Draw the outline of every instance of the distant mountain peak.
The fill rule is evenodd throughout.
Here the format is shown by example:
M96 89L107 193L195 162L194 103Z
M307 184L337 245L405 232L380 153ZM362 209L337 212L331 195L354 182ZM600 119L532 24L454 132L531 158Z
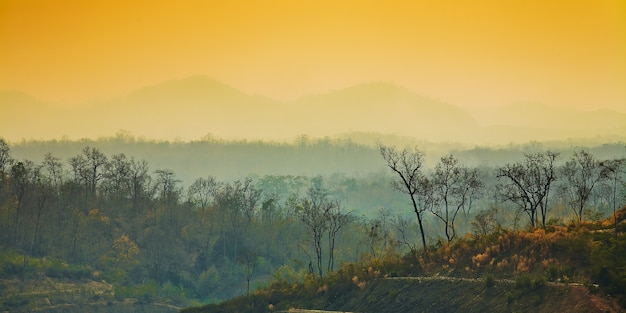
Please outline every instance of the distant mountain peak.
M43 101L31 95L21 91L17 90L0 90L0 99L3 103L7 100L12 99L16 99L34 101L43 102Z
M0 90L0 108L3 108L3 113L9 112L9 109L14 110L20 110L24 111L33 110L52 110L54 107L54 105L24 92L16 90Z
M196 75L180 79L171 80L158 84L146 86L138 89L131 93L130 96L143 95L153 93L177 93L181 94L188 93L219 93L242 94L244 93L226 84L206 76Z

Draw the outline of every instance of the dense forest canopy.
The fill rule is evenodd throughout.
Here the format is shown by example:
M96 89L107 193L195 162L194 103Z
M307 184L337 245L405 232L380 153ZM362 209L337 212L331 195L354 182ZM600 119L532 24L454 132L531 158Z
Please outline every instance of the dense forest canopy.
M390 254L414 253L438 242L451 242L465 233L485 234L497 227L522 228L526 225L545 226L560 220L594 221L609 215L624 201L625 149L623 142L584 147L563 144L550 146L539 143L501 147L456 148L452 145L427 145L407 150L390 146L356 143L347 139L313 139L303 136L291 143L227 141L211 138L189 142L151 141L119 136L95 140L25 141L17 143L0 142L0 235L4 261L1 275L26 278L41 275L82 278L104 278L115 285L117 297L167 298L181 305L194 301L214 301L248 293L271 276L286 279L304 271L323 278L343 263ZM419 166L399 168L409 158ZM403 180L407 170L414 174L412 181Z

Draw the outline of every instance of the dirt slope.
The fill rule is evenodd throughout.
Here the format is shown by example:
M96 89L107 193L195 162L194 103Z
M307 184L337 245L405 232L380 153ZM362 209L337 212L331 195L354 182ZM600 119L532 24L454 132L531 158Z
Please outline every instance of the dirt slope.
M356 293L334 309L339 310L348 310L362 312L531 312L603 312L610 308L610 304L599 297L595 297L593 302L585 287L579 286L545 286L530 290L516 288L513 283L497 282L488 288L484 282L433 280L422 281L414 280L399 281L385 280L377 280L361 291Z
M356 287L344 288L340 291L330 289L311 297L302 296L298 297L275 294L256 295L251 299L234 299L221 304L184 310L181 312L212 312L267 312L294 309L325 310L342 312L381 313L426 312L580 312L617 312L621 309L615 304L599 296L589 293L586 287L580 286L551 284L528 287L520 287L513 282L497 281L489 286L482 280L437 278L433 279L380 279L372 281L361 288Z

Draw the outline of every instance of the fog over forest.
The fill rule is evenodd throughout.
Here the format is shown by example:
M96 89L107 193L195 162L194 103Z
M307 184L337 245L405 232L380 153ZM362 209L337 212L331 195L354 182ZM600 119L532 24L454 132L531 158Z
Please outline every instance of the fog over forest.
M133 95L133 99L71 112L43 111L31 118L42 127L11 134L22 117L5 118L1 131L8 130L10 140L2 139L0 178L0 223L4 264L0 274L10 278L22 275L22 289L38 290L38 275L85 281L104 279L95 287L112 291L101 298L121 304L130 299L140 299L140 303L169 303L181 307L215 302L251 293L271 282L299 282L330 277L340 266L383 258L415 255L420 249L454 242L467 234L483 234L500 229L518 230L533 226L606 218L626 194L623 167L626 154L622 114L616 112L570 115L572 121L551 120L546 113L542 122L521 110L500 125L474 119L470 114L452 106L410 94L395 86L375 84L297 100L300 106L310 109L297 113L277 108L236 106L252 99L257 106L269 99L245 96L221 85L221 92L190 94L184 110L163 109L180 96L168 96L150 87ZM576 195L577 164L587 164L597 186L583 197ZM222 131L233 130L224 137L212 132L190 139L158 139L158 131L172 135L184 129L198 131L198 124ZM419 167L410 191L404 190L394 167L402 160ZM522 201L507 179L524 179L540 200ZM41 136L55 125L63 131L86 132L80 139ZM366 107L355 113L340 103L360 100ZM217 98L227 104L217 111L206 111ZM155 100L162 112L148 110L146 99ZM174 84L200 83L200 88L206 87L205 79L196 78ZM589 129L576 129L583 116L588 116ZM541 195L540 181L554 186ZM116 126L106 137L94 134ZM380 115L390 120L376 128ZM11 291L12 297L20 299L21 291ZM282 128L303 131L290 134ZM445 186L451 193L438 193ZM243 135L256 133L261 139ZM17 299L10 306L21 307ZM392 107L380 106L391 100ZM523 140L535 136L543 140ZM85 298L70 300L79 303Z
M490 109L465 110L451 104L418 95L396 85L384 83L365 84L288 101L278 101L258 95L250 95L213 80L198 76L140 89L124 97L98 101L76 109L65 109L18 92L0 92L0 136L4 136L0 173L0 236L2 244L0 275L12 279L20 275L25 289L37 290L39 276L70 278L77 281L101 281L97 288L113 291L102 298L124 304L127 299L139 299L140 303L167 303L182 307L210 303L245 295L272 282L298 282L329 277L342 265L415 255L428 247L449 244L468 234L484 234L501 229L518 230L533 226L606 218L626 194L623 166L626 155L626 113L606 110L584 112L526 103ZM417 202L403 190L393 162L408 157L419 166L409 194L421 197ZM575 165L587 161L598 185L583 198L575 195ZM512 183L520 172L523 176L541 200L520 201ZM552 192L538 193L540 182L547 180ZM443 187L451 189L451 196L436 191ZM13 290L11 297L20 299L22 292ZM21 306L17 299L8 306ZM447 183L443 177L456 177Z
M570 1L308 0L182 1L0 0L0 312L117 312L254 313L307 311L400 313L407 312L626 312L626 10L625 0Z
M248 176L283 175L328 176L334 174L358 176L384 172L387 168L381 161L377 145L381 144L399 147L419 147L425 154L425 165L432 169L442 156L452 153L468 166L494 167L521 160L524 154L552 150L562 153L562 162L572 154L575 149L587 148L602 160L624 155L623 142L616 142L588 139L541 142L511 143L504 145L475 145L459 143L434 142L403 136L372 133L348 133L341 135L322 137L300 135L287 142L255 140L227 140L208 133L199 140L183 141L150 140L136 137L129 132L121 131L114 136L94 139L25 140L11 143L12 153L17 160L27 159L40 163L46 153L51 153L63 160L69 159L85 146L96 147L106 154L123 154L148 161L154 169L172 169L185 186L199 176L211 175L224 180L242 179Z
M46 275L83 279L103 277L114 285L102 285L115 290L115 300L140 297L149 301L173 301L178 305L207 303L249 293L260 287L273 275L274 280L300 281L306 277L327 277L341 264L417 252L422 247L450 242L468 233L484 234L498 227L516 230L526 227L586 220L597 221L611 214L617 200L623 201L626 190L623 182L626 148L624 142L594 144L584 141L536 142L487 147L425 142L396 136L356 133L333 137L315 138L302 135L287 143L264 141L230 141L208 135L197 141L163 141L139 139L123 131L114 136L96 139L23 141L12 143L2 141L0 160L0 222L5 264L2 275ZM523 179L534 192L553 184L531 207L517 196L513 179ZM588 167L597 186L582 198L576 194L578 163ZM410 185L418 191L406 193L397 173L420 173ZM58 262L68 262L72 266L58 269ZM426 197L414 202L406 195ZM450 188L450 193L438 193L441 187ZM415 166L417 172L397 165Z

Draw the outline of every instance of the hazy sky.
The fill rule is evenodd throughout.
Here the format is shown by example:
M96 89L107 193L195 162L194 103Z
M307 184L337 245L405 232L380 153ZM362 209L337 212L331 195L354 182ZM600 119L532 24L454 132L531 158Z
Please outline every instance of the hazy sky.
M504 0L482 1L350 1L346 0L236 1L83 1L0 0L0 90L20 90L45 100L77 104L92 99L121 96L139 87L194 75L206 75L250 93L257 93L280 99L291 99L302 95L342 88L363 82L384 81L397 83L417 93L465 107L481 107L508 104L519 101L537 101L553 105L589 109L606 107L626 111L626 0L558 1L508 1Z

